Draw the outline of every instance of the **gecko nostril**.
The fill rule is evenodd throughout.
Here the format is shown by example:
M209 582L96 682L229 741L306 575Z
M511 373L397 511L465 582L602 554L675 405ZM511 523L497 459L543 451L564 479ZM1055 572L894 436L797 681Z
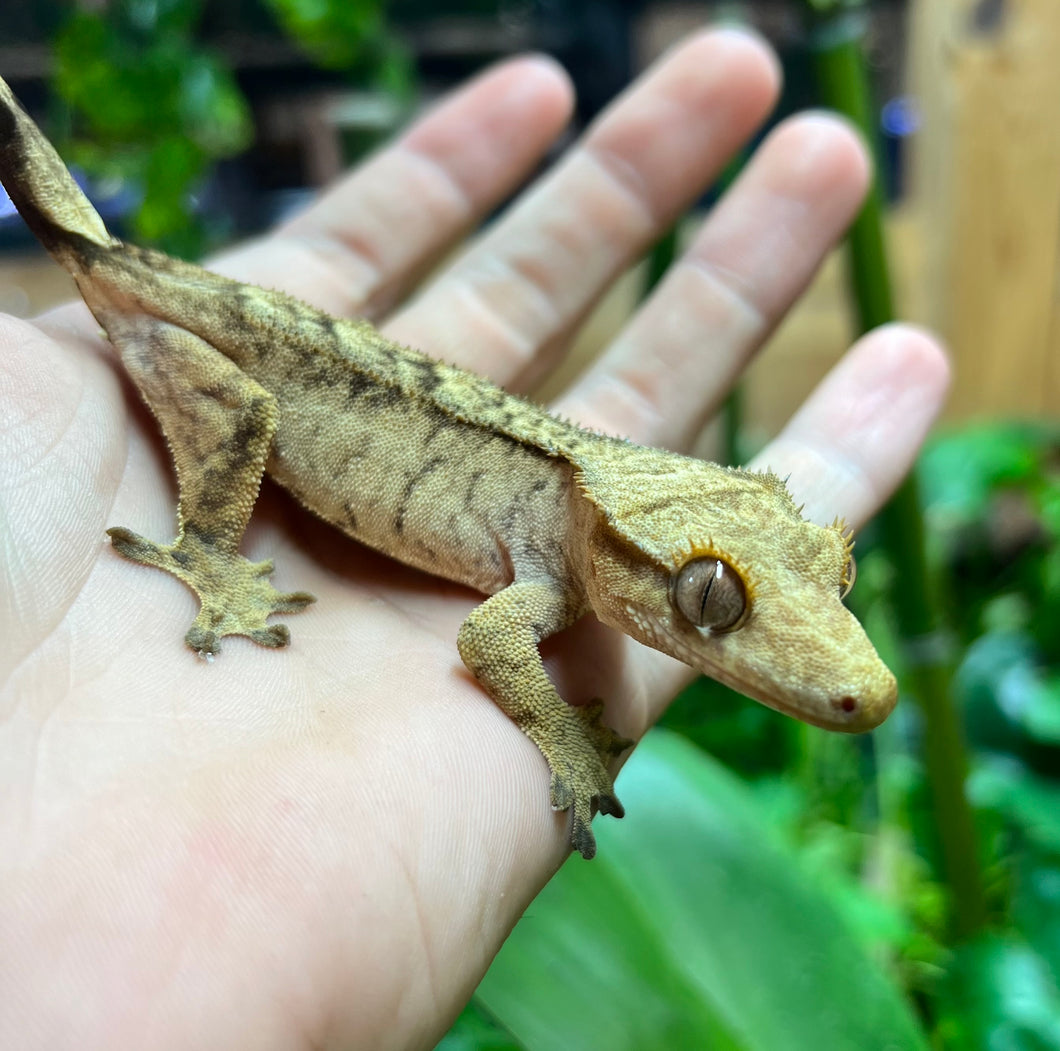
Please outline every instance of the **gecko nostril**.
M856 699L850 695L846 695L833 702L834 706L846 713L852 713L857 709L858 705Z

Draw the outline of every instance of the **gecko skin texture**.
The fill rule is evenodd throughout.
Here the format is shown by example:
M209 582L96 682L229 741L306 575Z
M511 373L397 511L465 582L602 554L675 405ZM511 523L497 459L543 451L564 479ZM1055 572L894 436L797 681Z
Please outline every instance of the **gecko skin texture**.
M571 811L570 844L588 858L596 851L590 820L597 811L621 816L610 767L631 743L603 725L600 701L573 707L561 698L544 670L537 644L591 611L601 621L782 712L831 730L858 732L878 725L896 704L896 682L841 599L854 577L849 543L840 524L825 528L804 520L782 481L773 474L732 469L584 430L478 377L390 341L365 321L336 319L282 294L243 284L113 238L52 148L0 79L0 179L31 230L75 281L168 440L179 485L178 533L172 544L158 544L120 527L108 531L119 555L175 575L197 594L202 607L185 638L191 649L212 656L224 635L246 635L263 646L286 646L290 633L268 617L302 609L313 597L273 589L270 563L250 563L238 550L265 471L307 508L350 536L412 566L472 587L488 596L461 626L456 642L465 665L499 706L538 746L549 766L551 807Z

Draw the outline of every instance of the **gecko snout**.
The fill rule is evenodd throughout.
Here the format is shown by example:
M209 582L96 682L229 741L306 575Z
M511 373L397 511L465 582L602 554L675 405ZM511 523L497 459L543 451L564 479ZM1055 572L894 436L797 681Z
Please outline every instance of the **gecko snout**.
M837 692L831 699L830 705L834 721L830 728L852 733L859 733L874 729L884 721L894 708L897 701L897 683L889 669L881 664L870 682L861 689Z

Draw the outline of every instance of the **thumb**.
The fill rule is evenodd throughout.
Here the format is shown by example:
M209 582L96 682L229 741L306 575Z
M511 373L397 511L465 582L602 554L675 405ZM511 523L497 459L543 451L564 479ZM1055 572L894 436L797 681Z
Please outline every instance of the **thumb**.
M59 623L88 576L103 541L104 521L120 479L125 453L121 392L113 373L88 347L81 354L48 337L36 325L0 315L0 638L0 684L20 662Z

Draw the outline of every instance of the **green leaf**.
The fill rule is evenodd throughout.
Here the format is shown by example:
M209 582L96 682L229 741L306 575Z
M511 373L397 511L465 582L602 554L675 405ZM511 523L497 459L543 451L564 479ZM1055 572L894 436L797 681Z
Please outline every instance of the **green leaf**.
M1040 850L1060 855L1060 787L1055 780L1037 775L1024 764L1004 755L983 756L979 760L969 782L969 792L979 810L989 809L1002 815L1008 823L1017 828L1024 838Z
M200 150L187 139L179 135L172 135L156 143L148 156L144 176L144 198L136 218L136 230L138 238L154 242L165 235L186 225L185 191L204 170L205 158Z
M1026 938L1029 945L1046 961L1055 981L1060 980L1060 854L1044 857L1027 850L1016 860L1015 891L1012 907L1013 927Z
M165 34L188 34L194 29L201 15L202 0L123 0L114 6L119 10L113 17L117 17L146 36Z
M971 734L985 746L997 749L1016 746L1012 731L1017 729L1039 744L1060 746L1060 674L1045 669L1034 641L1026 632L1001 630L986 633L975 640L965 653L956 676L957 688L968 711Z
M379 35L382 25L382 4L377 0L266 0L266 4L283 27L286 33L298 41L317 63L327 68L348 68L357 62L367 41Z
M865 0L803 0L813 14L823 17L837 14L843 11L855 9L865 5Z
M523 1051L522 1047L506 1032L473 1000L466 1007L446 1035L436 1047L434 1051Z
M986 515L988 502L993 491L1002 486L1024 485L1036 480L1040 474L1042 434L1039 428L1028 424L995 424L966 428L933 441L920 458L917 470L924 487L925 499L932 515L946 520L979 521Z
M179 109L184 128L206 154L212 157L230 156L239 153L250 145L253 135L253 127L249 108L231 72L210 56L203 54L189 55L180 74Z
M475 997L530 1051L564 1048L651 1051L656 1048L693 1047L771 1051L925 1048L924 1039L897 989L859 942L825 892L801 870L796 854L775 840L746 787L713 760L673 734L655 730L641 746L620 777L619 790L629 815L622 823L598 821L599 854L591 865L573 857L528 910L481 984Z
M1060 1051L1060 993L1045 961L1024 944L1012 938L984 937L957 950L944 991L943 1005L944 1015L940 1031L946 1038L947 1046L1022 1051Z
M1025 717L1024 723L1030 736L1039 742L1052 745L1060 745L1060 674L1047 674L1043 673L1032 686Z

